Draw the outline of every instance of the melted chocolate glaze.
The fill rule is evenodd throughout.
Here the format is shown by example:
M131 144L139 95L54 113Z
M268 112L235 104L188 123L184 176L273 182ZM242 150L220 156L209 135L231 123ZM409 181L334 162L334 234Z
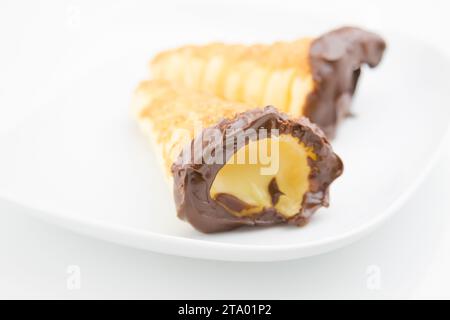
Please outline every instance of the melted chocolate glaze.
M381 60L386 44L384 40L376 34L352 27L345 27L327 33L313 41L310 50L310 63L315 84L315 89L307 98L305 109L305 116L318 125L330 139L335 136L337 127L341 120L349 115L349 110L361 71L362 64L366 64L372 67L377 66Z
M271 202L274 207L278 202L280 196L284 194L279 188L275 177L274 177L269 184L268 189L269 193L271 197Z
M304 225L313 212L322 206L328 206L328 188L333 181L342 174L343 168L342 160L333 152L327 139L321 130L307 119L303 118L294 120L270 106L263 109L257 109L241 113L232 119L225 119L213 127L222 133L223 143L207 141L200 135L191 142L191 150L195 151L193 146L197 143L202 143L205 162L197 165L194 160L200 158L192 152L190 163L183 163L183 156L179 156L172 166L172 171L174 179L174 196L179 218L187 221L198 230L207 233L224 231L243 226L272 225L284 222L297 225ZM234 137L243 131L251 128L257 130L261 128L267 129L270 137L270 129L278 129L280 134L288 134L297 138L307 146L312 148L317 157L316 161L308 157L308 162L311 168L309 179L309 189L304 196L301 210L294 217L287 219L280 214L273 208L265 208L261 212L245 217L238 217L229 212L223 205L211 198L210 189L216 175L224 164L208 164L207 158L217 152L223 152L217 148L223 148L230 136ZM242 206L244 204L233 201L232 205ZM236 139L232 139L236 148ZM225 197L224 201L228 201L230 197Z

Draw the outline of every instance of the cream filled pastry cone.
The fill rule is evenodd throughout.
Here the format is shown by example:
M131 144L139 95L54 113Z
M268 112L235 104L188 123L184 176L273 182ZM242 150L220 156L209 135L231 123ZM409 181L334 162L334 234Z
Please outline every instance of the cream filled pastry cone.
M338 124L348 114L351 102L361 71L361 67L366 64L374 68L380 61L386 45L382 38L375 34L358 28L345 27L330 32L318 37L306 37L294 41L269 44L248 45L216 43L198 46L190 45L160 53L150 63L152 77L167 80L186 87L215 95L224 99L256 105L274 105L281 111L295 117L305 116L321 127L329 138L334 138Z
M155 149L172 184L178 216L202 232L209 233L229 230L242 226L271 225L282 223L304 225L317 209L328 204L329 185L343 172L342 162L332 149L322 130L305 118L294 119L270 106L258 109L255 105L232 102L207 93L202 93L160 80L143 81L136 90L133 102L133 113L145 135L154 142Z

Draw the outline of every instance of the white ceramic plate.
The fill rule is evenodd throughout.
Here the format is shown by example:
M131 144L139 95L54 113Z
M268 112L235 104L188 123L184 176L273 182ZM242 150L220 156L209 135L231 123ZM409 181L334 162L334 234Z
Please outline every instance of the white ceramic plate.
M185 25L183 34L166 26L171 22L158 20L158 16L145 20L155 24L146 28L113 29L101 36L89 36L89 30L79 31L84 37L76 36L67 46L57 71L55 90L48 92L35 112L14 129L0 134L0 197L11 200L30 208L30 212L75 231L118 243L163 253L211 259L250 261L265 261L298 258L335 249L358 239L382 223L404 203L425 176L437 155L450 122L450 93L448 89L449 63L431 47L407 39L386 34L389 46L382 65L375 70L364 70L353 110L357 117L349 119L341 126L333 146L345 163L345 174L331 187L331 207L319 211L305 228L279 227L260 229L243 229L227 233L208 235L198 233L188 224L176 218L170 190L156 164L152 149L141 135L130 117L128 108L132 90L139 80L146 75L146 62L158 49L191 41L202 42L219 39L241 41L267 41L295 36L287 14L285 24L279 23L276 27L261 24L247 32L239 32L239 19L248 19L237 15L233 25L220 24L220 17L206 29L207 20L189 20L189 13L177 18L177 25ZM299 29L310 33L312 24ZM184 24L182 18L191 22Z

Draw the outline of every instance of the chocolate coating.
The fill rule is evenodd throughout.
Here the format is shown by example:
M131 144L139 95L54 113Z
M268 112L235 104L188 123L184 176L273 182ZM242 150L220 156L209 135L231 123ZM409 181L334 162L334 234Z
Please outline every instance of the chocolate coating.
M271 201L272 205L276 205L278 202L280 196L284 194L279 188L275 177L274 177L269 184L268 189L269 193L271 197Z
M230 136L235 136L244 130L251 129L257 130L263 128L267 129L270 137L270 129L278 129L280 134L288 134L297 138L307 146L312 148L317 157L316 161L308 157L308 162L311 169L309 176L309 189L305 194L300 212L292 218L286 219L273 208L264 208L261 212L245 217L239 217L232 214L222 205L210 197L210 188L218 172L225 165L221 164L208 164L207 158L202 164L195 164L193 160L198 156L192 153L190 163L184 163L181 154L171 167L174 179L174 196L179 218L187 221L198 230L207 233L224 231L236 228L241 226L272 225L284 222L297 225L304 225L312 214L321 206L328 206L328 186L343 172L343 165L341 160L333 151L327 139L321 130L307 119L303 118L294 120L270 106L263 109L256 109L241 113L231 119L225 119L213 127L222 133L223 143L206 141L200 135L191 142L191 151L195 143L203 143L203 155L207 157L221 151L216 148L225 148L225 143ZM239 199L231 199L225 195L221 201L227 201L230 206L243 206ZM275 202L274 194L277 188L272 185L272 198ZM235 138L233 147L237 148Z
M344 27L325 34L314 40L311 46L309 58L316 89L308 96L305 107L305 116L318 125L324 131L328 138L333 138L336 133L336 129L341 120L349 115L349 110L353 96L355 92L363 63L375 68L380 62L387 43L381 37L373 33L352 27Z

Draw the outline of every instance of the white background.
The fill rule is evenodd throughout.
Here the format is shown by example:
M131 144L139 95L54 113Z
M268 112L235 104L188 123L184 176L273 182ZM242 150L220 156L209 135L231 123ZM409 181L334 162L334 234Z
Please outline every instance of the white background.
M255 298L450 298L450 207L450 141L442 157L430 175L405 206L387 223L371 235L355 244L331 253L294 261L270 263L239 263L207 261L173 257L127 248L80 236L29 217L25 209L0 200L0 298ZM71 19L79 9L81 27L84 13L93 5L82 1L2 1L0 3L0 98L15 96L19 107L11 108L0 104L0 130L8 130L23 118L30 115L45 95L40 84L50 81L60 55L58 48L70 37L75 36ZM301 12L307 11L324 19L330 18L330 27L340 24L355 24L378 30L396 30L437 46L450 56L450 29L448 1L312 1L308 4L278 1L272 3L274 10L284 7ZM97 27L101 28L105 15L113 10L115 22L120 24L121 5L134 6L137 14L142 12L137 1L98 2L95 11L99 18ZM79 290L69 290L67 286L67 267L75 264L81 269L81 286ZM243 6L241 1L227 1L227 5L235 5L236 10L246 10L250 16L252 8L270 1L252 1ZM29 95L35 96L36 104L21 107L20 100ZM183 28L173 21L174 28Z

